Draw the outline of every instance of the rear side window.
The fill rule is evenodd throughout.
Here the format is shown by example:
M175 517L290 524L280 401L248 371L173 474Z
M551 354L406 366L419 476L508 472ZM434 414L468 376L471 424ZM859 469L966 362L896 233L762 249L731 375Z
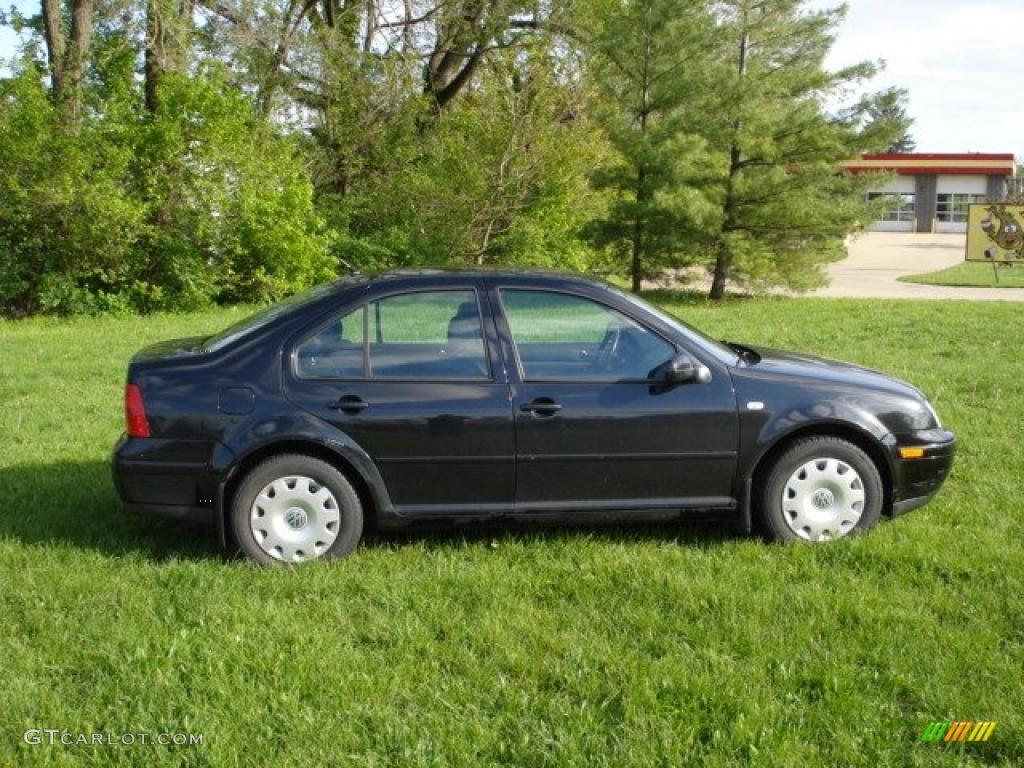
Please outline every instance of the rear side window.
M394 295L366 304L338 319L299 345L295 354L298 376L309 378L423 379L428 380L489 379L489 370L478 302L473 290L450 290Z
M365 374L365 324L366 304L339 318L299 345L296 356L298 375L305 378L362 378Z

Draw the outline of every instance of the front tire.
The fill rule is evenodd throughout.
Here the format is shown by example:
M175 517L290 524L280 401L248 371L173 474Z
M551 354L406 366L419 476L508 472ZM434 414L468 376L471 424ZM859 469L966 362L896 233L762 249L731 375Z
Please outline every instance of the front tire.
M834 437L812 437L799 440L782 453L770 468L763 484L760 499L761 516L765 534L770 540L820 542L842 538L868 530L877 523L883 505L884 487L877 467L864 451L850 442Z
M288 454L271 458L258 465L245 476L234 495L230 512L232 529L241 551L250 559L260 564L296 564L316 559L332 559L347 556L357 547L363 531L363 511L358 495L342 472L323 460L297 454Z

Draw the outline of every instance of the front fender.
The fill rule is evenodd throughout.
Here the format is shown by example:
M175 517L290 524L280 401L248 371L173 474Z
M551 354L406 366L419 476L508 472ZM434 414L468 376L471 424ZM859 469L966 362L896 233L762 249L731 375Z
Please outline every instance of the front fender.
M768 452L790 438L815 431L855 435L865 442L880 448L876 455L884 456L889 472L895 473L892 448L895 444L890 415L906 407L898 396L850 388L819 389L815 387L772 386L763 381L741 383L737 386L740 432L738 485L750 480L755 469Z

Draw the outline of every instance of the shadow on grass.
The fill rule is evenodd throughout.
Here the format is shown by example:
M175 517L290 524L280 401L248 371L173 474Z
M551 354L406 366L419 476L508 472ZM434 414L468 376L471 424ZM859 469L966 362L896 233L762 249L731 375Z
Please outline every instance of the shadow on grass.
M124 510L112 483L109 463L102 461L61 461L50 464L24 464L0 468L0 497L8 502L0 506L0 538L14 539L30 545L68 546L94 550L112 557L137 556L158 561L169 559L204 559L220 557L220 551L213 533L205 528L136 516Z
M398 548L411 541L430 548L445 548L462 544L477 546L481 544L498 545L504 542L552 541L585 538L613 543L663 542L677 544L694 548L712 548L739 538L733 520L720 517L680 517L674 512L657 520L629 518L626 512L614 518L606 516L573 521L525 520L499 520L483 522L442 524L417 524L405 529L369 532L361 545L370 548Z
M0 539L12 539L34 546L67 546L93 550L110 557L139 556L153 561L224 559L212 528L137 516L124 510L111 481L109 464L102 461L63 461L50 464L23 464L0 469L0 497L8 501L0 507ZM658 520L631 520L627 512L614 517L590 518L573 523L545 521L497 521L449 524L416 524L398 531L369 530L361 546L369 548L399 548L412 542L432 548L506 541L558 540L585 537L615 542L658 541L696 547L713 547L736 538L733 522L719 518L681 518L667 515Z

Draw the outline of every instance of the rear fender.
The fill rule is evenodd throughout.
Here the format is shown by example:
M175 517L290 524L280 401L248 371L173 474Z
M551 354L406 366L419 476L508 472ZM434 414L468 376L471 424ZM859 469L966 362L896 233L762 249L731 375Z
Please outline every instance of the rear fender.
M265 415L240 423L215 450L211 459L211 468L219 479L216 498L218 533L223 543L226 537L224 529L228 487L239 478L239 472L248 467L256 455L267 455L279 446L282 452L301 452L304 446L319 454L328 453L343 468L356 473L369 493L379 518L388 518L394 514L392 502L378 468L368 453L345 433L305 413L290 411Z

